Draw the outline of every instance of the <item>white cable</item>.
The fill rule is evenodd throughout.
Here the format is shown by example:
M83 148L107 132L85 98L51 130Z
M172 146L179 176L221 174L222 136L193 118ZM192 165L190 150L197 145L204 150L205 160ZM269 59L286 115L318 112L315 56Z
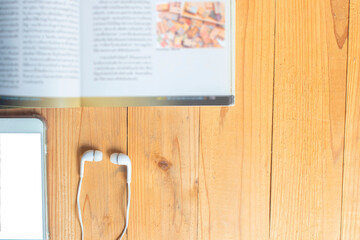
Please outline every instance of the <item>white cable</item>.
M81 187L83 178L81 176L80 178L79 185L78 189L77 198L78 211L80 224L81 228L81 239L84 240L84 229L83 225L81 212L80 199Z
M128 199L127 203L126 220L125 226L123 231L119 239L120 240L121 240L124 235L126 232L128 227L129 217L129 211L131 199L131 193L130 182L127 183L128 192L127 201Z

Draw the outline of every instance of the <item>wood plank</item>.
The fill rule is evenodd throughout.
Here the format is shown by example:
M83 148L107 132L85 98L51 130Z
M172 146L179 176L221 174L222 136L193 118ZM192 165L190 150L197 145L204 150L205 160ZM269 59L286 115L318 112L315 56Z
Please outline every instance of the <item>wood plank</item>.
M342 219L342 232L341 239L360 239L360 163L360 129L359 125L360 119L360 27L360 0L352 0L350 3L350 22L348 56L348 73L347 96L346 124L345 141L343 194Z
M199 128L199 108L182 107L178 108L152 108L129 108L129 155L132 160L133 168L133 176L132 185L133 191L129 230L129 239L144 240L153 240L184 239L193 240L197 239L197 216L198 182L198 150Z
M47 119L48 131L48 186L50 231L51 239L80 239L80 227L77 212L76 199L79 177L79 166L82 153L86 150L95 148L104 151L104 161L96 164L88 163L85 167L85 176L82 189L81 201L86 239L114 239L120 235L124 224L126 184L125 177L120 175L117 166L110 163L109 156L111 152L119 151L126 152L127 146L127 108L78 108L74 109L34 109L1 110L0 115L13 114L25 114L38 113Z
M117 239L120 235L123 229L125 223L126 207L126 175L123 167L112 164L109 159L111 154L115 152L127 153L127 108L83 108L80 116L80 120L79 124L72 122L69 127L77 128L75 132L67 131L66 125L62 121L61 126L63 127L62 134L67 133L77 141L72 145L67 147L71 161L66 161L71 165L70 169L76 185L78 184L78 176L80 157L83 152L89 149L97 149L103 152L103 161L98 163L88 163L85 167L85 177L83 183L81 198L81 204L83 212L84 227L86 239ZM79 227L76 213L69 210L74 209L77 187L73 187L74 182L71 182L71 198L67 200L71 205L66 208L71 214L75 214L76 220L70 227ZM71 239L66 237L59 237L59 239ZM65 136L61 139L67 140L69 137ZM80 235L74 237L74 239L80 239ZM55 158L60 159L65 157L59 156ZM77 129L79 135L74 134ZM58 179L57 183L62 183ZM71 155L77 153L77 156ZM69 117L65 119L73 119ZM57 152L60 150L58 146Z
M236 107L208 108L201 108L200 137L201 135L200 150L199 187L199 239L205 240L224 239L269 239L269 217L270 181L272 108L273 88L274 28L275 12L275 0L245 0L236 2L236 23L237 27L236 48Z
M345 108L348 18L348 0L319 1L307 0L301 1L278 0L276 4L275 74L274 97L273 148L272 173L271 210L271 239L339 239L340 235L341 209L341 197Z

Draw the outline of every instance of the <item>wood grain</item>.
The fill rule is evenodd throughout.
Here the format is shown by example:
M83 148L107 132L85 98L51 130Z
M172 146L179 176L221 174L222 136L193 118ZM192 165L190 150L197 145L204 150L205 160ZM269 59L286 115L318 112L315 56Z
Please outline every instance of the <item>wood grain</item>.
M80 239L80 228L77 215L76 198L79 176L80 155L86 150L94 148L104 151L104 162L86 164L81 202L87 239L116 239L124 228L126 185L124 169L109 163L109 155L114 152L129 153L133 164L132 199L129 228L125 240L162 240L269 239L360 239L360 126L360 0L350 0L350 26L349 23L349 0L314 1L310 0L242 0L236 2L237 37L236 42L236 107L128 108L25 109L1 110L0 115L38 113L46 118L48 125L48 178L50 229L52 239Z
M129 108L129 155L133 162L133 178L132 183L133 191L131 212L130 216L131 220L129 228L129 239L144 240L181 240L186 239L190 240L197 239L197 215L198 193L198 155L199 123L199 108L182 107L184 108Z
M74 144L68 157L73 159L67 162L72 164L71 170L73 171L71 174L75 179L76 186L78 183L79 160L82 153L89 149L97 149L103 151L103 161L98 163L88 163L85 167L85 176L82 188L81 201L86 239L117 239L120 235L124 227L126 211L126 175L123 168L111 163L109 159L110 155L115 152L127 153L127 108L83 108L81 112L79 124L73 123L70 125L79 127L78 131L78 135L72 134L72 136L76 136ZM72 198L68 199L71 204L75 204L76 194L77 187L71 186ZM80 227L77 222L71 227ZM68 137L64 135L64 145ZM67 168L59 165L57 169ZM77 152L77 156L70 155ZM76 236L75 239L80 239L80 236ZM71 239L66 237L62 238L58 239ZM57 159L63 158L58 155ZM62 126L66 128L63 121ZM62 129L62 133L67 132ZM74 216L77 221L77 216ZM53 182L60 182L58 180ZM73 207L66 209L73 209Z
M273 150L271 200L271 239L340 239L342 173L345 108L346 70L347 56L347 37L348 1L311 1L279 0L276 4L275 74L274 97Z
M343 240L348 239L360 239L360 164L360 128L359 124L360 120L360 27L360 0L352 0L350 3L350 28L349 33L348 68L347 99L345 145L343 193L342 222L342 234L341 236Z
M104 152L104 158L102 162L96 163L87 163L85 167L85 177L83 183L81 198L84 225L86 233L85 239L114 239L120 235L124 224L126 179L119 172L117 167L109 162L109 153L117 151L127 152L127 108L79 108L75 109L35 109L1 110L1 115L16 115L38 113L46 119L48 127L48 183L49 219L51 239L80 239L80 227L77 213L76 198L79 176L79 165L82 153L89 149L98 149Z
M273 82L274 36L275 0L270 0L250 1L237 1L236 10L237 37L236 64L236 106L219 108L201 108L200 134L199 205L199 239L205 240L226 239L232 240L239 239L269 239L270 164L271 160L271 138Z

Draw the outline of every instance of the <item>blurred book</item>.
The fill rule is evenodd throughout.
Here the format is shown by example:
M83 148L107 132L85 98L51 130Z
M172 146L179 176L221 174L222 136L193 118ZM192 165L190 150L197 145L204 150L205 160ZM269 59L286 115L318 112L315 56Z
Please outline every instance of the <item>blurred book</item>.
M0 19L2 26L0 33L0 106L23 107L69 107L92 106L176 106L235 105L235 0L201 2L197 1L104 1L98 0L74 1L50 0L46 1L6 1L1 4Z

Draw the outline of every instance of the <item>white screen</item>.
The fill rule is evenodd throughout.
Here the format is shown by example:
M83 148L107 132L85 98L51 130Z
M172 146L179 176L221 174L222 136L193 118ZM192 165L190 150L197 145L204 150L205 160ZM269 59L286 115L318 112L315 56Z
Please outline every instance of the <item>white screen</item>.
M0 166L1 170L0 183L0 193L1 197L0 208L0 239L43 239L42 208L42 181L41 134L0 134Z

